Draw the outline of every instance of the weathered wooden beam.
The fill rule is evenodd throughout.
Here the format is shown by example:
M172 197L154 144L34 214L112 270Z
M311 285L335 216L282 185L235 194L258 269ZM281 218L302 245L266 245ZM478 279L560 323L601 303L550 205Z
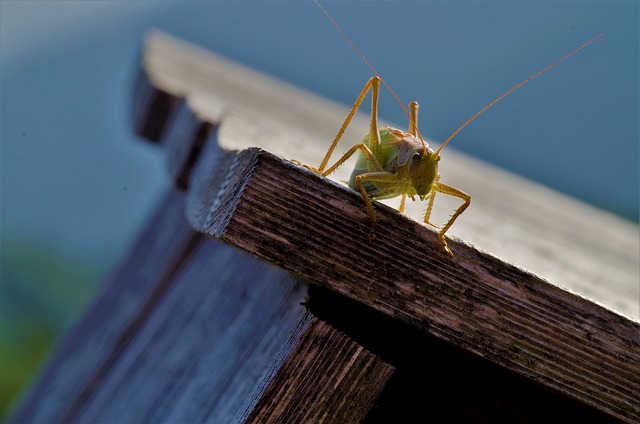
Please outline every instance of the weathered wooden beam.
M318 285L347 296L451 344L479 356L606 413L631 422L640 418L640 407L637 395L640 391L640 326L634 321L457 239L450 242L455 257L445 256L432 230L376 202L379 226L375 243L368 242L369 221L359 194L263 150L226 151L209 142L191 173L188 186L187 217L195 229L238 247ZM635 315L634 287L637 283L637 261L631 227L513 177L497 178L500 172L461 159L462 165L453 168L471 186L484 172L491 176L472 195L482 198L472 212L476 218L470 229L496 232L496 249L531 247L525 252L544 265L545 277L562 276L558 281L613 307ZM150 38L145 68L158 90L185 95L193 115L216 123L220 116L203 99L229 102L229 109L218 133L222 146L235 147L257 144L272 146L281 154L305 161L311 150L320 158L322 149L314 147L325 125L311 122L326 119L326 106L307 96L299 101L297 91L216 58L161 35ZM603 239L596 233L607 228L615 244L599 246ZM523 231L510 233L519 243L505 243L504 227ZM583 227L588 221L597 231L585 234ZM305 149L297 136L306 138L312 149ZM510 210L516 218L509 222L504 210ZM587 259L596 261L598 267L584 266ZM503 215L506 221L498 225L493 217ZM594 251L612 261L592 257ZM243 90L243 84L249 85L250 99ZM531 203L536 204L536 216L532 215ZM623 294L617 293L614 287L623 287ZM606 295L597 294L605 286Z
M22 401L7 422L69 422L84 407L101 385L171 286L173 279L184 261L203 238L184 222L183 209L184 196L180 193L172 193L164 199L135 244L123 256L121 264L107 277L84 313L52 353L50 361L30 393Z
M321 422L334 423L361 422L366 416L393 373L394 368L325 322L310 315L304 324L304 331L297 339L295 348L291 350L283 365L272 379L259 400L243 422L249 423L317 423Z
M368 424L424 422L486 423L501 422L507 423L526 422L530 423L595 422L603 424L620 423L618 419L545 387L476 355L430 336L415 326L405 323L337 293L312 285L309 289L310 300L307 304L310 312L344 332L351 338L395 367L396 371L364 422Z
M535 407L520 399L530 392L533 399L558 401L564 417L589 416L593 408L608 416L633 423L640 419L640 326L634 321L459 240L449 242L456 256L445 255L432 230L376 202L380 223L375 242L368 241L369 220L359 194L259 148L231 151L219 147L219 139L267 145L298 159L321 156L318 149L304 150L303 137L318 141L335 107L162 36L152 37L135 98L136 132L164 146L170 176L187 197L174 192L165 199L143 234L59 348L32 392L8 422L138 422L142 421L285 422L302 421L385 422L425 415L420 407L404 408L399 384L416 383L416 374L429 376L429 360L438 357L444 366L449 352L483 375L509 382L519 381L515 408L530 418ZM533 235L532 247L545 246L539 260L551 252L589 252L598 236L581 238L579 225L562 228L581 208L548 192L544 219L537 221L521 207L514 208L515 222L538 229L517 236ZM635 246L626 232L630 227L595 213L589 222L608 223L616 248L602 250L604 271L580 270L571 256L551 263L564 266L589 289L595 280L628 290ZM498 191L496 212L515 199L527 203L520 191L542 194L534 186L490 183L492 192ZM633 314L632 300L604 289L606 305ZM213 236L310 282L316 294L307 293L308 285L283 271L203 235ZM226 101L242 98L221 123L218 94ZM488 209L480 208L478 223L491 228ZM486 398L499 403L507 396L502 392ZM471 174L495 171L474 165ZM417 343L415 355L404 354ZM552 249L561 240L566 249ZM412 399L430 393L421 389ZM547 230L554 234L534 235Z
M303 302L306 297L306 286L285 273L215 240L206 237L191 253L171 280L170 289L127 345L123 353L103 377L92 393L72 415L59 422L240 422L237 417L260 395L271 377L270 367L278 369L286 353L295 343L299 334L296 330L307 315Z
M187 217L195 229L278 265L310 282L343 294L461 348L470 351L546 386L620 418L631 422L640 418L640 325L620 315L458 240L450 240L453 258L444 253L432 230L381 204L376 205L379 222L376 241L369 243L367 212L358 193L260 149L221 153L213 148L211 156L205 154L195 171L187 200Z
M640 261L639 229L637 225L623 220L514 175L463 155L448 147L439 167L444 181L471 194L473 204L456 222L448 234L460 237L479 248L630 317L640 320ZM141 104L135 109L152 112L138 117L137 128L166 128L164 141L174 140L182 147L167 147L167 159L170 169L179 168L180 157L168 153L198 142L194 138L202 129L202 122L220 123L217 140L223 149L240 150L256 146L282 157L317 166L347 114L347 108L188 44L163 33L152 32L146 40L143 70L148 83L135 100ZM356 115L335 155L359 141L368 130L368 117ZM439 196L434 209L435 218L445 219L458 203L447 203L446 196ZM420 222L426 206L419 202L407 202L407 214ZM158 102L161 111L150 108L145 99L165 99L168 95L186 98L183 102ZM337 181L348 180L353 163L347 163L330 176ZM174 107L172 114L164 109L169 103ZM153 122L165 115L168 122ZM354 87L354 100L361 87ZM395 198L386 204L397 205Z
M15 423L88 422L241 422L269 417L270 422L301 422L327 414L343 422L358 423L366 415L393 372L393 368L334 328L308 313L304 302L307 298L307 286L282 270L193 231L184 220L184 196L173 191L157 208L157 212L133 248L123 257L121 266L107 279L82 318L64 339L30 393L6 421ZM312 391L319 401L310 405L306 396ZM278 392L288 385L295 385L285 396Z

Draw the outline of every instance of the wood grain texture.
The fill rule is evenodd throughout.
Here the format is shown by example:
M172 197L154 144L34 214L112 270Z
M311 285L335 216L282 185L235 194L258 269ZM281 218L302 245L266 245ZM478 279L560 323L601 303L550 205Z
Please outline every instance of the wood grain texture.
M467 192L472 196L472 205L456 222L448 234L454 235L508 262L516 264L570 290L638 320L640 316L640 260L640 233L637 224L625 221L534 183L456 152L454 143L444 154L440 166L443 181ZM221 122L218 140L223 149L237 150L257 146L285 158L296 159L308 164L317 166L346 116L348 108L275 79L157 31L149 34L146 40L143 68L158 92L186 98L186 104L200 120L216 123ZM360 140L368 130L368 119L364 110L362 115L358 114L345 134L335 156ZM439 196L434 209L435 220L443 221L458 203L448 203L445 196ZM426 205L419 202L408 202L407 214L420 222ZM336 181L347 180L353 167L351 161L330 176ZM361 87L353 87L354 101ZM397 207L397 198L386 203ZM396 123L401 129L407 123ZM428 122L428 113L422 117Z
M366 238L369 223L359 195L343 186L321 178L293 164L256 149L233 153L224 150L260 145L280 155L313 164L319 160L346 113L340 107L161 34L153 34L147 42L143 68L158 92L187 99L186 104L196 118L187 122L219 122L221 109L226 113L218 134L222 149L208 141L189 178L187 216L194 227L278 265L311 282L350 297L441 340L475 354L557 392L629 422L640 419L638 406L640 349L639 324L610 309L638 318L638 227L449 150L446 159L446 182L471 192L474 202L452 231L493 253L489 255L463 241L450 241L455 258L445 257L431 230L376 202L380 223L376 244L369 244ZM366 131L366 118L357 118L346 137L357 141ZM572 290L566 290L496 257L508 259ZM603 307L582 297L582 294L609 307ZM165 129L161 122L148 126Z
M450 240L453 259L444 253L432 230L381 204L376 205L379 222L376 242L367 241L369 223L362 200L357 193L260 149L223 153L213 149L204 155L195 171L187 198L187 216L194 228L277 265L309 281L350 297L393 317L416 326L425 332L607 413L630 422L640 419L640 324L457 240Z
M53 351L48 362L30 391L6 422L67 422L81 409L103 382L151 312L169 288L172 277L194 247L203 237L192 230L185 222L183 216L183 195L173 192L165 198L135 244L124 254L120 264L105 280L84 313Z
M131 251L127 252L120 267L105 281L103 287L76 326L66 336L50 362L20 407L5 421L10 423L95 422L241 422L243 416L259 398L303 333L296 330L309 318L303 303L307 295L307 285L293 279L290 274L222 243L194 232L184 220L184 196L174 191L159 206L156 214Z
M264 393L247 418L246 423L358 423L362 421L393 373L393 368L342 333L320 319L309 316L302 334L283 365L268 385Z
M21 406L7 421L12 423L91 422L201 422L228 423L252 421L306 422L310 419L329 422L360 422L393 372L391 367L327 324L308 314L304 302L307 297L307 286L291 277L289 273L193 231L184 220L184 196L174 191L159 206L149 225L121 265L108 279L78 324L66 337L45 371ZM294 388L292 393L280 393L284 387ZM308 406L311 395L317 397L312 407Z
M620 423L618 419L531 381L487 360L433 337L417 328L329 290L313 285L309 289L309 299L307 306L310 312L346 334L356 342L396 368L394 374L365 419L365 424L384 424L429 422L440 423L521 423L536 424L559 423L592 423L607 424Z
M76 422L201 422L224 423L240 422L238 418L262 392L273 374L271 367L278 367L292 343L291 336L307 314L302 303L306 296L306 285L296 281L287 273L217 241L209 239L199 245L174 279L171 289L127 346L126 350L91 397L72 419Z

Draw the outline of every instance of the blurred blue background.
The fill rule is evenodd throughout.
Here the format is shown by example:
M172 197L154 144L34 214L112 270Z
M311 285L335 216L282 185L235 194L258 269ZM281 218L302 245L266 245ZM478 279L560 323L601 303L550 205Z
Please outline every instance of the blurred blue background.
M9 1L0 1L1 284L0 289L0 407L4 410L44 357L51 341L79 311L102 274L113 265L136 234L168 185L160 153L132 136L130 102L143 35L149 28L158 28L300 86L350 105L371 73L311 1L237 1L141 2ZM421 104L421 132L442 141L463 121L498 95L603 30L606 36L548 73L513 94L469 126L452 142L451 146L636 222L639 202L639 3L635 1L470 1L327 2L323 4L405 103L417 99ZM407 120L389 95L382 94L381 118L404 127Z

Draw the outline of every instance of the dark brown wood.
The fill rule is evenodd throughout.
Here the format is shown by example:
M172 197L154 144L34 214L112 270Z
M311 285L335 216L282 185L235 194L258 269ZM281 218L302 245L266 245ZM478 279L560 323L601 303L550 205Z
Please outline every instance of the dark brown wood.
M377 243L371 246L364 237L369 225L358 195L332 182L320 180L290 163L256 151L231 154L210 146L193 171L187 214L198 230L219 237L314 282L347 295L445 340L603 411L627 419L638 415L638 404L631 394L638 389L638 324L463 243L453 242L454 259L444 256L432 232L415 222L409 224L389 209L377 203L382 219ZM472 240L479 233L500 256L512 257L552 279L620 311L637 317L637 229L505 173L473 162L448 151L448 181L471 191L474 198L473 213L455 225ZM158 90L186 95L195 114L218 123L220 103L226 103L227 115L220 129L220 142L224 147L237 148L258 144L311 164L318 161L345 115L344 111L307 94L159 33L148 38L145 66ZM366 132L366 118L354 121L356 140Z
M149 80L149 76L145 73L141 72L138 77L134 92L133 111L134 132L148 140L155 143L161 143L165 137L166 133L172 122L177 110L184 108L185 98L166 92L157 90L155 85Z
M206 121L196 115L183 99L157 90L145 73L141 72L136 85L133 109L134 113L134 130L136 134L150 141L163 144L165 151L166 164L168 172L176 188L183 190L187 189L192 169L196 162L202 148L210 139L214 139L213 143L217 145L216 136L218 122L213 120L211 116Z
M456 239L450 241L455 257L445 255L432 230L376 202L380 223L375 242L368 242L369 220L359 194L261 149L240 150L241 143L269 144L286 156L312 163L324 153L316 140L330 140L338 126L326 125L327 114L343 116L340 109L163 37L151 37L134 105L137 133L164 146L169 171L176 186L187 191L186 197L172 192L160 206L149 226L58 349L29 396L7 422L293 422L412 422L426 417L441 421L495 422L500 420L538 422L597 419L601 422L640 420L640 326L634 321ZM570 286L634 317L636 309L629 276L637 277L637 241L628 225L592 212L536 187L501 177L501 172L456 159L453 168L470 186L483 175L480 195L493 200L491 208L479 207L461 228L472 236L490 228L496 250L525 245L524 256L544 263L544 276L565 276ZM221 126L217 95L232 104ZM593 234L584 234L574 220L594 226ZM218 238L259 258L228 246L203 234ZM500 386L500 390L486 390L483 380ZM599 245L605 234L615 247ZM523 228L514 238L508 228ZM553 408L555 413L538 413L538 409ZM493 213L500 217L499 225L491 221Z
M222 423L243 422L256 405L274 404L289 399L288 412L294 411L296 397L279 399L273 390L281 384L271 382L275 378L282 379L288 372L317 378L314 384L332 383L323 390L325 408L344 418L348 412L344 400L349 399L354 416L341 422L357 422L365 415L389 376L390 367L342 334L309 315L305 306L307 286L286 272L220 242L195 233L184 221L184 196L175 192L166 198L132 250L126 254L120 267L108 278L80 321L65 338L28 397L6 422L211 422ZM308 409L305 403L297 403L298 410L303 416Z
M322 320L310 316L304 324L304 331L281 368L270 382L262 396L249 415L246 422L251 423L357 423L363 420L393 373L394 368Z
M194 228L277 265L309 281L350 297L393 317L416 326L425 332L487 359L534 381L629 422L640 419L640 327L637 323L459 241L451 239L452 259L443 251L432 230L383 205L376 204L379 226L375 243L367 240L369 221L361 198L356 192L319 176L301 167L259 149L221 154L217 151L207 152L196 170L187 199L187 215Z
M467 192L473 197L471 206L448 232L484 250L621 313L640 321L640 261L639 226L628 222L529 181L456 152L454 144L444 152L439 168L444 182ZM317 167L348 112L348 108L312 94L155 30L146 39L143 68L158 92L187 98L186 106L203 121L221 123L218 140L223 149L240 150L256 146L282 157ZM368 112L364 106L361 113L355 116L336 151L336 156L361 139L368 131ZM442 223L459 203L439 195L434 208L434 220ZM426 206L423 202L407 202L407 215L421 222ZM329 177L336 181L348 180L354 162L348 162ZM428 108L438 106L426 104L427 112L421 116L428 122ZM195 127L182 132L186 134L198 133ZM398 199L391 199L386 203L397 207ZM361 87L353 87L354 100ZM407 122L398 122L394 126L405 127ZM143 92L139 99L149 97ZM162 114L152 114L149 120Z
M366 424L386 424L424 422L449 423L525 423L533 424L586 422L604 424L621 422L602 412L520 376L467 351L458 348L429 335L413 325L407 324L343 296L317 286L310 286L308 307L310 312L346 334L356 342L396 368L393 376L381 394L365 420Z

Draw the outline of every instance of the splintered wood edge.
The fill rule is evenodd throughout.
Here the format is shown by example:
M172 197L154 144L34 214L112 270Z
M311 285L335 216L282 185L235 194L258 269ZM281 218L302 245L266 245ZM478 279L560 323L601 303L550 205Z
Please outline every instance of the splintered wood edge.
M367 414L382 390L393 374L394 368L325 322L308 314L303 324L303 330L290 353L265 390L245 422L251 423L334 422L360 422Z
M457 240L448 241L455 256L450 257L443 251L434 231L377 202L375 206L379 221L374 243L368 242L369 222L363 202L356 192L317 175L297 165L257 148L227 153L211 147L194 171L193 182L187 195L187 218L196 229L277 265L308 281L348 296L386 314L416 326L425 332L483 357L548 387L629 422L640 419L639 393L640 389L640 324Z

